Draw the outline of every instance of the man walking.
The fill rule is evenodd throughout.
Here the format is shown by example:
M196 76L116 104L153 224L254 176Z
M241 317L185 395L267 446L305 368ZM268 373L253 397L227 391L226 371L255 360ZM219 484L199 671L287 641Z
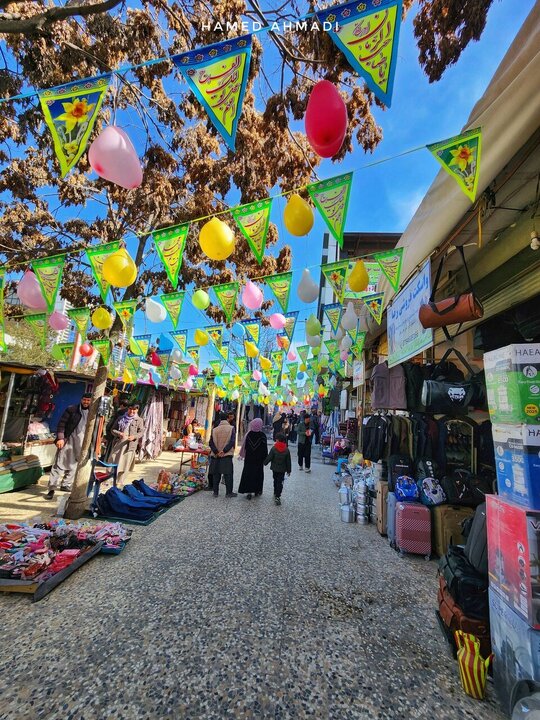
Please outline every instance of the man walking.
M226 498L236 497L238 494L233 492L233 458L235 446L235 428L228 420L226 414L222 414L220 424L212 431L212 435L209 443L213 458L212 461L212 480L214 497L219 496L219 487L222 475L226 486Z
M297 427L298 437L298 443L297 447L298 453L298 464L301 471L304 469L303 465L305 464L305 471L310 474L311 470L311 452L313 436L313 431L311 427L311 416L306 413L304 417L300 416Z
M82 447L88 416L88 410L90 406L92 397L91 393L84 393L79 404L68 406L59 420L56 433L57 437L56 444L57 450L52 468L49 476L48 489L46 496L48 500L53 499L56 488L60 482L60 490L70 491L81 455Z

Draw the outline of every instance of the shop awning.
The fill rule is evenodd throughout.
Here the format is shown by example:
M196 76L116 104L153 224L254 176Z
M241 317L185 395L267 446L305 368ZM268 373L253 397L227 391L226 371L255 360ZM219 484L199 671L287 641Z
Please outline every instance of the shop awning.
M481 126L483 135L482 154L477 198L481 194L540 126L540 94L538 90L538 79L540 75L540 3L536 3L505 56L481 99L475 105L463 130ZM403 284L432 252L445 241L462 218L472 211L472 205L452 178L441 169L396 246L405 248L401 276ZM387 281L381 281L381 289L386 291L385 304L389 302L394 294Z

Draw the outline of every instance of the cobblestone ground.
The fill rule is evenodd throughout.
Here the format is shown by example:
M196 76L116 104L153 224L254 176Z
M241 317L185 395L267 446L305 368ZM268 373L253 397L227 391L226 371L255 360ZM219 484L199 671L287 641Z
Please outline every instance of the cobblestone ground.
M269 473L262 498L215 499L203 491L181 503L148 527L135 529L133 539L121 556L97 556L38 604L21 595L1 595L0 719L132 720L169 717L182 720L316 718L376 720L501 720L491 684L487 702L470 700L461 689L457 668L435 621L436 563L417 558L400 558L372 527L340 523L332 465L322 465L316 457L311 475L294 470L285 487L282 506L274 506ZM242 465L235 461L237 487Z

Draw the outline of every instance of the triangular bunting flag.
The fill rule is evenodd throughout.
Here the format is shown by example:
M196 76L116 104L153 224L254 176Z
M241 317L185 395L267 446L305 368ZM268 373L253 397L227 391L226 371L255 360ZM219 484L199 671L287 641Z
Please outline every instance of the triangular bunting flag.
M5 352L7 348L5 341L4 322L4 296L5 274L5 269L0 267L0 353Z
M132 331L134 322L134 316L137 305L137 300L128 300L126 301L113 302L113 306L122 323L124 330L130 335Z
M324 343L329 353L331 359L336 353L337 353L339 348L339 344L337 340L333 339L329 340L325 340Z
M203 329L209 334L210 338L218 349L222 344L224 328L223 325L211 325L213 326L208 326Z
M24 316L24 320L28 323L43 347L45 347L48 335L47 317L46 313L38 313Z
M242 111L242 105L249 73L251 50L251 34L194 50L190 52L172 56L170 58L179 69L194 94L206 110L212 122L231 150L235 151L235 139L238 122Z
M180 330L178 331L171 331L169 334L177 344L179 348L184 355L186 354L187 344L187 330Z
M298 356L302 359L303 364L307 364L308 355L309 355L310 346L308 345L305 345L297 347L297 352Z
M39 99L46 123L52 135L56 155L60 164L61 176L64 177L77 163L84 151L108 87L111 75L107 74L99 77L76 81L57 87L39 91Z
M74 343L73 342L69 343L60 343L55 346L59 351L62 355L63 359L66 369L69 369L74 348Z
M272 197L253 203L236 207L230 212L240 229L259 264L263 261L269 224L270 213L272 204Z
M345 291L349 268L349 260L341 260L339 261L321 266L322 272L334 291L339 301L341 302Z
M379 264L382 271L385 275L395 292L399 291L403 253L403 248L397 248L395 249L374 254L374 258Z
M139 373L141 359L138 357L129 353L125 357L125 368L135 376Z
M247 331L248 335L253 341L258 348L259 346L260 339L261 321L258 319L249 319L247 320L242 320L241 323Z
M324 313L328 319L330 323L332 329L334 333L336 333L340 323L343 312L343 306L339 303L330 304L324 305Z
M351 348L351 351L355 358L361 359L362 353L364 348L365 340L367 333L365 332L359 332L356 339Z
M284 330L280 334L286 334L290 341L292 342L297 320L300 311L292 311L285 314L286 322Z
M46 302L48 312L52 313L54 310L59 287L65 262L65 255L50 257L37 260L32 262L32 268L39 282L43 296Z
M247 368L247 358L245 357L238 356L235 358L235 362L240 372L246 372Z
M479 127L443 141L431 144L426 146L447 173L455 179L461 189L471 201L475 202L479 176L481 149L481 128Z
M369 282L368 286L365 291L359 292L353 292L348 289L345 291L344 298L346 300L352 300L361 299L366 295L377 291L378 282L382 274L382 269L378 262L374 260L364 260L364 265L368 274ZM356 258L349 261L348 277L349 276L356 263Z
M284 354L282 350L277 350L272 352L271 352L270 356L273 363L276 369L281 372L283 366Z
M331 38L345 56L352 67L365 81L371 91L390 108L391 103L402 13L402 0L366 0L360 3L356 1L331 7L315 14L321 23L328 22L335 28L328 31Z
M173 325L173 329L177 327L180 316L185 295L184 291L175 292L166 294L164 294L158 297L164 306Z
M384 296L384 292L366 295L363 299L369 311L379 326L382 320L383 308Z
M85 341L90 318L90 309L86 307L82 307L80 308L74 308L67 310L68 317L72 320L76 327L77 331L80 335L82 340Z
M216 376L220 375L221 371L222 364L221 361L217 360L209 360L209 365L213 372Z
M282 310L286 313L288 309L289 300L293 273L290 271L271 276L267 276L263 279L272 291Z
M129 341L131 350L135 355L146 357L150 346L151 334L146 334L144 335L132 336Z
M213 286L213 290L224 313L227 322L231 322L233 316L236 308L236 301L239 289L239 282L232 282L219 285Z
M189 224L184 224L177 227L164 229L153 233L154 244L172 287L176 289L178 282L179 272L181 268L186 241L189 229Z
M197 376L195 379L195 385L196 389L201 390L203 390L205 385L205 378L202 376Z
M190 346L192 347L187 347L187 355L192 359L193 363L196 367L199 367L200 357L200 350L199 346Z
M222 342L221 347L217 348L219 353L226 363L227 362L229 361L229 342Z
M111 353L111 343L109 339L100 339L94 340L92 342L93 347L98 351L103 361L104 365L108 365L110 359Z
M348 208L351 190L353 172L349 173L308 185L307 189L309 194L324 220L331 233L337 241L340 247L343 247L343 234Z
M103 277L102 272L103 265L106 259L120 248L120 241L103 244L95 247L85 249L89 261L103 301L105 302L110 285Z

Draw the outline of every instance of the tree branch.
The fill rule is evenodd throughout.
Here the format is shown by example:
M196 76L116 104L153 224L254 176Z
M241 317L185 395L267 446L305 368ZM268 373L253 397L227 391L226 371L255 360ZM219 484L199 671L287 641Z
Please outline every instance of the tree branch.
M56 22L70 17L79 16L83 17L106 12L121 4L125 0L102 0L104 1L86 5L78 5L58 7L52 7L44 12L30 17L24 17L16 13L4 13L0 14L0 34L16 34L29 35L43 32L49 27Z

